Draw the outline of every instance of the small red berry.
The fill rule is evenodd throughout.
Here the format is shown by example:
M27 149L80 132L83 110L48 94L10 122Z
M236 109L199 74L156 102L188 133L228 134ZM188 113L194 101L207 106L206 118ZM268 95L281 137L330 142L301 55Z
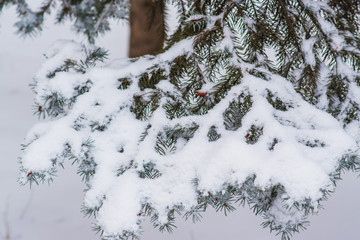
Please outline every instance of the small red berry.
M193 92L202 97L203 97L207 95L207 92L197 91L195 91Z
M31 172L28 172L27 176L28 178L31 174L32 176L32 171L30 171Z
M194 22L205 20L203 19L205 18L200 17L202 18L192 19L189 21Z

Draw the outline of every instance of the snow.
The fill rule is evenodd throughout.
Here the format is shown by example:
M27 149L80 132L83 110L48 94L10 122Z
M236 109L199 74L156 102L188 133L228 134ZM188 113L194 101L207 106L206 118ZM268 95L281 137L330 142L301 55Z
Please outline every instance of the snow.
M29 145L22 156L23 167L29 171L46 173L52 166L52 160L58 158L61 164L65 144L70 145L74 155L81 153L81 143L91 140L93 145L92 156L97 164L96 173L90 181L90 189L85 196L85 205L91 208L100 207L97 222L105 230L105 235L120 234L126 231L139 232L137 214L143 203L150 203L159 215L159 222L164 224L167 217L167 210L179 205L188 211L197 204L195 191L216 193L223 190L224 184L241 184L251 175L256 175L255 184L260 190L272 185L280 184L284 186L291 202L311 199L316 209L318 200L323 197L321 189L334 190L329 176L337 167L338 160L343 156L355 151L357 147L355 142L343 129L340 123L330 115L305 102L295 91L290 83L281 77L267 73L272 76L268 82L246 73L241 84L232 88L224 99L206 114L206 116L189 116L172 120L168 119L163 108L159 107L145 122L136 119L129 109L132 104L132 96L137 96L140 91L135 83L127 89L121 91L115 88L118 78L138 75L145 66L153 66L155 62L166 69L167 62L191 48L191 38L177 44L167 52L155 58L144 57L119 69L113 65L94 68L84 74L79 74L73 79L73 73L63 73L53 78L42 76L45 71L41 69L36 78L39 83L35 89L42 88L45 95L38 94L39 101L46 98L47 88L51 89L66 100L74 96L71 87L57 87L61 78L65 85L76 86L89 79L92 83L89 92L79 96L73 107L62 117L38 126L26 141ZM161 156L155 151L156 139L164 127L189 126L195 122L199 127L194 136L174 154L168 154ZM243 119L242 127L237 131L226 131L222 122L222 116L229 103L241 93L252 95L252 107ZM118 177L115 169L126 166L131 159L136 167L149 162L154 163L162 175L158 179L143 181L137 180L138 171L130 170ZM75 54L82 51L72 42L66 42L71 46L65 47L63 42L53 45L53 54L46 59L51 63L54 59L64 59L68 49L75 47ZM253 124L263 127L263 135L255 145L248 144L244 137ZM267 100L268 91L290 105L289 111L282 111L274 109ZM219 140L209 143L207 137L208 129L214 125L222 136ZM105 132L89 131L90 121L108 123ZM162 83L157 85L159 92L175 92L174 87ZM82 116L84 127L79 130L73 130L73 123ZM145 131L147 124L151 125L145 140L139 144L140 135ZM308 142L320 142L321 146L311 147L304 145ZM268 150L274 138L279 140L273 150ZM198 188L193 187L192 179L198 179ZM166 103L166 97L162 97L160 107ZM124 155L117 152L120 147L124 149ZM44 66L56 67L45 62Z
M313 67L316 65L316 60L315 55L313 51L313 47L317 39L314 37L302 41L302 49L306 58L306 63Z
M105 227L107 232L120 232L124 228L131 229L135 227L134 223L139 219L136 214L139 208L140 196L148 196L157 208L165 214L166 206L170 206L177 200L189 208L194 202L193 188L187 182L178 180L190 179L195 172L199 173L200 185L203 190L218 191L222 186L218 183L230 181L243 181L249 172L258 171L257 185L267 186L270 180L277 182L286 182L291 179L286 187L289 191L289 195L295 199L309 195L316 198L320 192L310 190L318 189L318 186L327 186L328 182L326 178L321 178L334 167L334 162L327 162L328 158L323 159L323 152L327 152L326 156L334 161L339 153L345 151L353 144L351 138L347 138L338 123L322 112L316 111L308 106L297 106L304 112L298 115L292 114L291 122L295 123L302 128L308 128L307 123L312 126L323 127L319 132L308 129L301 136L308 140L315 133L317 137L330 142L318 157L315 153L314 162L303 161L310 156L300 158L301 154L294 154L290 145L283 141L275 147L273 155L278 154L283 160L273 159L254 146L246 146L243 138L245 131L224 137L223 141L211 143L210 151L201 138L191 140L193 144L185 144L177 156L171 155L166 159L158 158L159 169L167 171L161 180L149 183L139 183L134 172L127 173L116 179L113 170L115 166L128 161L117 159L119 146L126 148L124 160L138 153L133 136L139 136L145 125L134 119L129 112L123 111L110 126L108 136L93 135L100 150L94 154L101 167L93 180L94 195L100 196L105 192L108 197L100 211L98 221ZM131 95L131 91L119 97L113 89L116 77L121 73L114 71L109 66L109 71L92 70L85 76L81 76L82 80L90 77L95 82L92 91L105 91L106 94L97 95L96 101L101 102L103 107L101 111L92 109L87 113L92 118L97 117L101 119L105 116L114 112L113 108L118 106ZM61 152L61 148L64 142L75 140L66 137L73 134L73 130L65 126L72 121L60 121L56 120L56 124L65 123L58 125L59 129L52 128L51 123L40 124L38 128L33 131L50 137L38 146L32 144L33 152L38 152L39 146L47 146L40 156L31 159L41 159L31 162L23 158L25 166L35 170L46 169L50 165L46 160L55 152ZM282 117L282 112L268 112L263 106L265 85L259 88L254 79L249 78L247 83L243 83L252 91L259 94L259 99L254 111L258 111L255 115L261 114L261 120L255 116L247 121L266 122L273 116ZM155 129L169 123L160 110L152 117ZM71 88L58 88L61 78L52 79L52 89L58 89L68 99L73 94ZM275 134L280 138L290 138L298 134L297 130L289 133L279 133L271 122L268 135ZM200 131L204 136L206 129L217 119L210 114L206 121L202 121ZM85 97L77 101L80 106L74 106L73 111L78 111L88 104L94 104ZM151 149L155 141L148 141L148 146L140 156L139 161L145 156L153 154ZM162 83L157 86L164 91L175 91L167 84ZM300 171L288 172L283 163L288 163ZM299 118L309 111L315 115L311 118ZM234 177L228 169L235 168L240 174ZM345 141L340 143L333 140L343 134ZM77 82L77 78L73 79L66 74L66 78L70 83ZM240 154L243 158L240 162L234 161L234 157ZM129 66L129 71L136 72L137 66ZM116 139L119 132L123 133L123 139ZM177 186L177 192L171 191L171 186ZM280 89L274 89L286 95L293 94L284 92ZM55 147L51 139L58 139ZM86 205L91 194L87 192ZM259 142L264 148L266 140ZM190 118L187 122L200 119ZM68 118L73 120L74 116L70 114ZM246 161L250 155L253 161ZM202 170L204 163L209 166ZM153 137L158 133L153 129ZM166 56L167 60L175 56ZM189 163L196 163L195 168ZM278 78L273 81L284 81ZM275 210L275 214L279 214L279 210ZM115 225L115 221L123 224ZM49 54L51 58L57 55ZM214 115L221 113L214 111ZM170 183L165 186L163 182ZM219 159L224 162L219 163Z
M99 214L98 221L104 228L105 233L121 233L123 229L128 229L131 231L137 231L137 226L132 223L138 221L138 214L133 214L141 210L141 200L140 195L138 191L138 186L142 184L138 181L140 180L136 175L132 174L125 174L119 178L113 180L113 187L108 192L106 200L104 200L104 207L100 210ZM122 208L126 205L126 209Z
M12 25L16 20L15 10L6 8L0 17L0 41L2 45L0 49L0 104L2 111L0 115L0 146L2 166L0 170L0 185L1 189L0 200L0 239L23 240L46 240L83 239L94 240L100 238L91 229L93 219L84 218L80 210L83 200L83 191L84 185L74 169L68 161L64 163L66 171L59 170L57 174L57 180L50 185L32 185L31 189L27 186L20 186L18 181L19 173L18 158L21 152L21 144L30 128L40 120L34 115L34 95L29 86L35 74L40 68L41 64L45 59L43 55L56 39L73 37L73 33L69 31L69 24L57 27L49 23L44 26L45 30L41 36L24 39L14 33L16 29ZM103 45L126 44L127 39L118 39L118 34L124 34L127 30L120 27L119 31L116 31L106 38L102 39ZM116 54L123 52L118 56L126 56L126 51L115 48L111 53ZM9 238L5 237L7 233Z

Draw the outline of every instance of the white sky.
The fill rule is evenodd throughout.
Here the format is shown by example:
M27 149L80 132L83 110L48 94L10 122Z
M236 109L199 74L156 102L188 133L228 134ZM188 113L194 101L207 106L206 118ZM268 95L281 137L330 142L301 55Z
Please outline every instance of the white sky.
M54 26L50 23L46 25L43 33L38 37L31 39L23 39L14 34L15 30L12 26L16 19L13 9L6 9L0 18L0 149L2 166L0 170L0 240L4 238L8 223L11 239L36 240L45 240L100 239L91 229L91 220L82 218L80 211L82 200L82 185L80 177L75 174L76 169L68 164L64 170L59 171L59 175L51 185L33 186L31 192L28 186L22 187L18 186L16 179L18 174L17 158L20 153L20 144L30 127L38 121L32 114L32 93L28 86L32 77L40 66L45 50L57 39L74 39L80 41L85 39L80 36L75 36L73 32L69 31L69 24L61 26ZM142 240L216 240L220 239L231 240L243 239L248 240L265 240L280 239L266 229L262 229L260 225L262 221L261 217L255 217L246 206L224 218L222 213L215 214L213 210L206 214L202 222L195 224L178 219L178 227L172 235L159 233L148 224L144 225L145 233ZM347 174L344 181L340 182L335 194L324 204L325 209L320 212L319 216L311 218L311 225L308 230L296 235L293 240L316 240L320 239L333 240L345 239L350 240L359 240L358 228L360 221L360 207L358 203L360 198L360 181L356 179L355 174ZM110 58L125 57L127 53L128 29L124 24L114 24L114 31L98 40L98 44L110 50Z

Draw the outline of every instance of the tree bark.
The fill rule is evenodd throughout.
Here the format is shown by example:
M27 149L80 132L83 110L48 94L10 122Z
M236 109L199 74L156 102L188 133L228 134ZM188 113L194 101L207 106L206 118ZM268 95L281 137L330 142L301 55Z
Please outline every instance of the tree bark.
M163 47L165 37L164 0L130 0L131 5L130 14L130 40L129 57L136 57L148 54L154 55L158 53Z

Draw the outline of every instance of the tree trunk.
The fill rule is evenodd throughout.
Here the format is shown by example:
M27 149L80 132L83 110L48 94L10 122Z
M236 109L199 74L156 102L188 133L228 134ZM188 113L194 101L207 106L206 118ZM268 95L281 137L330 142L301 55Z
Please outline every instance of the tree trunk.
M148 54L154 55L158 53L163 47L165 35L164 4L164 0L130 0L131 5L130 16L130 42L129 57L136 57Z

